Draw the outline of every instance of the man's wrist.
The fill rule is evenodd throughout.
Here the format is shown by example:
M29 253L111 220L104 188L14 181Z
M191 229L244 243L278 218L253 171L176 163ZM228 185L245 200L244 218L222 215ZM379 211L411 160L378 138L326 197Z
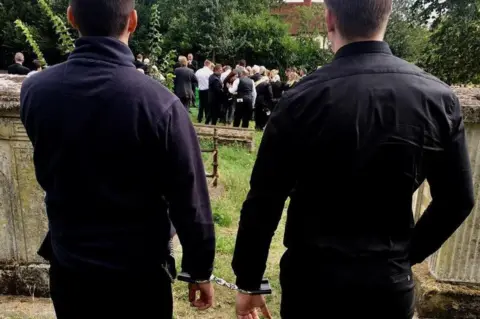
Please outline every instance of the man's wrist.
M238 293L245 295L250 295L248 296L256 295L253 292L245 290L239 288L237 291L238 291Z
M184 271L178 275L178 280L183 281L194 284L203 284L208 283L212 281L212 276L211 272L203 273L193 273L186 272Z
M206 284L211 282L211 279L207 280L193 280L193 282L191 283L198 284Z

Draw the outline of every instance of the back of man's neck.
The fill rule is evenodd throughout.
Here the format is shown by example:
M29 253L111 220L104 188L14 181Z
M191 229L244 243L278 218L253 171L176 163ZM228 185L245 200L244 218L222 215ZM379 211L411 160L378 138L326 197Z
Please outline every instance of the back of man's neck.
M350 44L362 42L382 42L384 41L384 37L382 34L378 34L380 35L369 37L362 37L347 39L342 39L338 41L336 51L340 50L343 47Z

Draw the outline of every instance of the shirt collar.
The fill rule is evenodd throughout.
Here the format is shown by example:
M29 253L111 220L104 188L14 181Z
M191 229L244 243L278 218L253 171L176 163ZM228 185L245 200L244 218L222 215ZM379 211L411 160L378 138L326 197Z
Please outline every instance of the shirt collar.
M69 60L76 59L88 59L105 61L111 63L131 67L135 67L133 63L135 59L132 52L127 45L117 39L109 37L80 37L75 43L75 48L69 57Z
M364 42L356 42L348 44L339 49L335 55L335 60L340 58L357 55L373 53L381 53L385 54L392 55L392 51L387 43L382 41L366 41Z

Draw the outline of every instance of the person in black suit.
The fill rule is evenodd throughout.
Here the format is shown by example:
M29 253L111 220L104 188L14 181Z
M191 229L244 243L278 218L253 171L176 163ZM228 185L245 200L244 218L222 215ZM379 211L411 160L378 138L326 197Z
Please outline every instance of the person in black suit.
M188 109L191 101L194 95L193 89L192 88L197 85L198 82L193 70L187 67L187 58L182 55L179 59L180 67L175 69L174 92L181 101L184 106Z
M256 130L263 131L267 123L272 109L273 101L273 95L272 86L269 78L266 74L266 70L262 67L261 73L262 77L255 84L256 86L257 96L255 104L255 116Z
M188 59L187 57L188 62L187 66L195 72L198 70L198 63L194 58L192 53L191 53L189 54L188 55Z
M235 106L234 95L229 92L229 88L234 82L237 78L237 72L233 71L225 78L223 82L224 102L224 115L223 113L225 125L229 125L232 124L234 116L235 110Z
M224 100L223 85L221 81L221 75L223 71L222 65L218 64L214 66L214 73L210 76L209 81L209 105L210 111L207 115L206 122L207 126L211 122L212 125L216 125L221 113L221 107Z
M283 84L281 81L278 70L272 70L270 76L270 80L272 88L273 98L273 108L276 108L275 107L281 98L283 94Z
M187 57L188 63L188 68L192 69L195 73L198 69L198 63L197 61L192 58L194 58L192 53L189 53ZM195 96L196 86L193 86L192 89L194 93L193 97L192 95L191 103L192 107L196 108L196 98Z
M134 64L137 69L142 69L145 73L146 69L146 66L143 61L144 61L143 56L142 54L138 54L135 61L134 60Z
M24 55L19 52L15 54L15 59L14 57L15 62L14 64L9 66L8 69L8 74L17 75L27 75L30 71L31 70L23 66L24 60Z

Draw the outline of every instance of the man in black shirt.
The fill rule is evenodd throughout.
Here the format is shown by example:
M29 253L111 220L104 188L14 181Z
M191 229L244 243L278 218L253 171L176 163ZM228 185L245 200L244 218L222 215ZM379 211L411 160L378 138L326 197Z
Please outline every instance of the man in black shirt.
M188 68L192 69L195 73L198 69L198 63L195 59L194 61L193 54L191 53L187 55L188 63Z
M15 54L15 63L13 64L8 67L8 74L17 75L27 75L30 71L31 70L23 66L24 60L24 55L19 52Z
M209 107L210 111L207 115L205 124L209 124L216 125L220 116L222 103L224 100L223 85L220 78L223 71L222 64L217 64L214 68L214 73L210 76L209 81Z
M46 192L46 205L49 222L49 234L39 253L51 262L51 294L58 319L95 318L172 318L172 278L176 275L169 248L171 220L177 231L183 247L182 268L198 283L190 285L189 299L196 308L205 309L212 305L213 289L208 281L211 276L215 251L215 238L205 173L197 137L187 112L177 97L156 81L135 70L133 55L127 45L130 34L136 29L137 17L133 0L71 0L67 18L82 34L67 62L52 67L25 80L21 94L21 117L34 148L34 161L38 182ZM200 299L195 300L196 291L200 291Z
M248 291L258 291L265 269L270 243L281 217L287 197L291 198L286 225L284 243L288 249L281 261L282 318L346 318L407 319L413 316L414 302L411 266L420 262L436 251L470 214L474 204L472 178L460 105L450 87L415 66L393 56L387 44L382 42L393 0L326 0L326 23L333 48L336 54L333 62L305 78L285 94L267 126L251 178L251 189L243 206L233 263L239 288L246 292L237 295L237 318L246 318L259 308L268 313L263 297L249 295ZM415 226L412 212L412 195L426 179L430 184L433 201Z
M138 54L135 61L134 60L134 64L137 69L141 69L145 72L147 68L143 61L144 61L143 56L142 54Z

